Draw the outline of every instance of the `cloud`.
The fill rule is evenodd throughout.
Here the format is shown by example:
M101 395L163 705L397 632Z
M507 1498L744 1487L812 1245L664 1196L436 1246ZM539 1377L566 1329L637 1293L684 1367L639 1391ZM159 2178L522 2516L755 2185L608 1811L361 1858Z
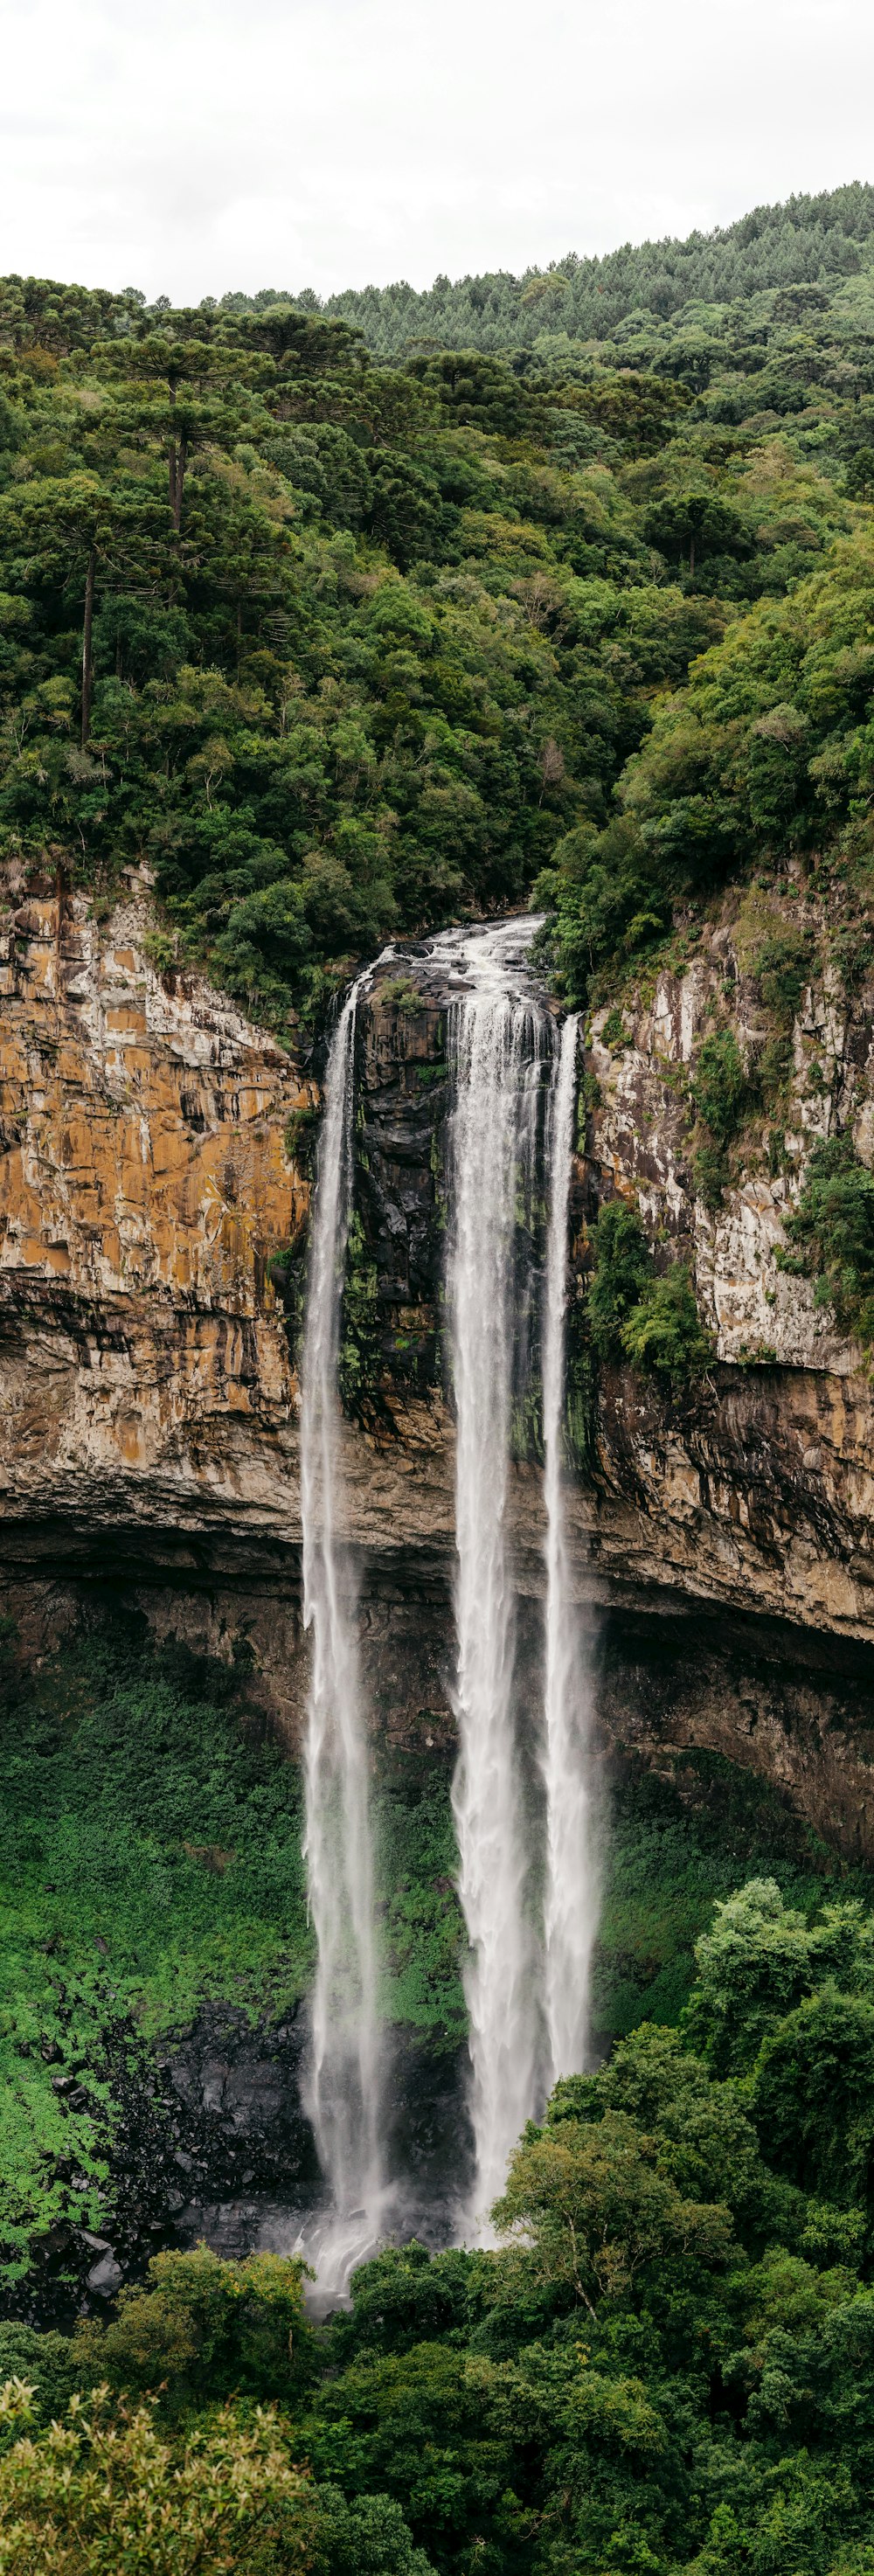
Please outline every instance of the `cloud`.
M0 116L0 267L193 299L234 286L336 287L404 276L421 286L437 272L544 264L567 249L603 250L625 240L728 222L754 203L867 175L874 19L856 0L736 0L731 12L702 9L699 0L539 0L404 0L157 0L135 10L127 0L6 0Z

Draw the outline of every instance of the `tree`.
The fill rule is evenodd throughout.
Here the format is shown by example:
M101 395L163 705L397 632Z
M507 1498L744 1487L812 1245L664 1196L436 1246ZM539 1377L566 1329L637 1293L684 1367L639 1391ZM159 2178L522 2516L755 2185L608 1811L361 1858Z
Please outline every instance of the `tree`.
M108 576L114 586L139 578L155 583L165 565L160 514L152 494L132 477L119 474L106 483L93 474L77 473L64 477L33 480L0 497L0 551L16 553L23 582L51 585L63 595L83 587L80 711L80 747L86 751L90 735L93 680L93 618L97 573Z
M289 2568L313 2565L315 2513L311 2483L291 2458L286 2434L274 2410L222 2407L175 2444L159 2435L151 2407L112 2407L106 2389L92 2391L88 2401L73 2399L65 2421L35 2435L27 2430L32 2405L26 2384L13 2380L0 2394L0 2420L22 2426L21 2437L0 2461L0 2568L5 2576L118 2576L122 2567L132 2576L200 2576L207 2565L212 2576L285 2576Z
M174 2404L247 2390L261 2398L285 2399L306 2381L312 2338L303 2309L301 2261L266 2254L250 2256L242 2265L225 2262L202 2244L191 2253L165 2252L150 2260L146 2284L122 2288L113 2320L106 2325L92 2320L79 2328L71 2354L82 2384L100 2378L123 2390L152 2391L164 2383Z

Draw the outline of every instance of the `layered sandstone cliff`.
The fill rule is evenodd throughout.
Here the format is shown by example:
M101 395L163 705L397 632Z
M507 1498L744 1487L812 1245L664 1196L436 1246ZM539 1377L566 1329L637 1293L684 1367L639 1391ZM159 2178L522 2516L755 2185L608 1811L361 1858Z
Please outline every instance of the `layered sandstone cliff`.
M293 1279L301 1276L310 1185L298 1139L318 1089L310 1070L194 974L162 970L147 881L134 875L109 919L48 879L9 885L0 931L0 1467L5 1578L34 1638L55 1632L88 1589L111 1581L155 1621L226 1653L245 1643L275 1704L296 1727L304 1684L299 1617L299 1494ZM612 1732L651 1749L673 1737L724 1744L790 1785L813 1816L868 1847L864 1648L874 1640L874 1409L867 1366L804 1281L773 1262L812 1135L850 1124L866 1160L874 1131L872 996L846 1001L834 978L810 984L796 1020L789 1115L777 1170L762 1121L745 1135L722 1205L710 1214L693 1186L688 1075L702 1036L727 1009L745 1050L758 1039L756 986L730 904L688 958L630 997L618 1044L602 1011L587 1032L587 1115L581 1122L573 1194L576 1299L584 1293L589 1221L607 1192L637 1199L654 1243L690 1259L716 1356L703 1380L674 1394L625 1368L602 1369L590 1391L587 1445L570 1503L579 1596L613 1620ZM346 1530L357 1551L373 1704L388 1733L418 1723L433 1734L450 1723L453 1436L444 1375L440 1304L445 1217L445 996L416 949L380 973L359 1017L350 1417L344 1433ZM535 1443L521 1443L511 1489L520 1600L533 1605L542 1587L542 1506Z

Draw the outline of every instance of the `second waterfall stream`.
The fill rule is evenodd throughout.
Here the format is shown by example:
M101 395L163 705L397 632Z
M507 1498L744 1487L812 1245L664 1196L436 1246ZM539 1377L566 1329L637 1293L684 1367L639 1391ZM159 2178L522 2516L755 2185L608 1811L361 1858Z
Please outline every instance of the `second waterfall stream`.
M536 924L516 920L482 930L443 933L427 943L428 963L445 977L451 1105L448 1136L447 1369L456 1419L455 1705L460 1746L452 1799L459 1853L458 1887L466 1928L474 2187L453 2218L456 2235L484 2240L515 2142L557 2076L583 2067L595 1901L588 1785L588 1665L569 1580L563 1463L569 1216L576 1099L577 1022L567 1018L560 1031L536 991L528 953ZM311 2109L331 2210L320 2274L335 2280L377 2240L394 2198L384 2160L367 1720L358 1665L354 1590L337 1533L342 1521L338 1372L343 1272L352 1199L355 1024L359 984L338 1019L326 1071L302 1358L302 1475L305 1617L314 1637L306 1755L306 1863L318 1957L312 2013ZM515 1585L509 1506L514 1418L529 1418L538 1372L542 1391L546 1575L540 1708L519 1709Z

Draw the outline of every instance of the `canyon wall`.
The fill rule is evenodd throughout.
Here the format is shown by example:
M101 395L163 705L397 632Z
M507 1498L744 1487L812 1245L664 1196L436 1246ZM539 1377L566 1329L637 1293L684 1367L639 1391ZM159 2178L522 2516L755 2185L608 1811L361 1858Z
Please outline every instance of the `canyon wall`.
M295 1354L310 1185L305 1147L319 1093L310 1062L283 1049L196 974L163 968L146 876L134 874L107 918L48 878L7 884L0 931L0 1483L7 1602L33 1652L106 1591L168 1633L250 1663L253 1687L296 1735L304 1692ZM814 983L795 1018L790 1104L776 1170L762 1123L751 1129L721 1207L710 1213L692 1184L688 1075L698 1044L726 999L743 1050L757 1040L755 979L744 969L748 928L727 906L683 960L632 997L618 1037L604 1010L591 1021L573 1193L575 1314L584 1296L589 1224L605 1193L637 1201L653 1243L690 1261L715 1357L701 1380L675 1391L619 1366L586 1379L584 1438L570 1503L577 1585L602 1657L601 1710L609 1736L658 1758L676 1742L707 1742L779 1780L821 1828L854 1849L873 1849L867 1716L874 1637L874 1410L867 1366L803 1279L780 1272L773 1259L812 1136L848 1124L867 1160L874 1136L872 996ZM345 1526L359 1565L363 1643L377 1725L431 1742L450 1729L453 1430L443 1375L440 1299L445 1220L445 991L415 946L379 974L358 1021L357 1209L346 1320ZM513 1465L512 1512L522 1627L535 1620L542 1586L542 1508L535 1433Z

